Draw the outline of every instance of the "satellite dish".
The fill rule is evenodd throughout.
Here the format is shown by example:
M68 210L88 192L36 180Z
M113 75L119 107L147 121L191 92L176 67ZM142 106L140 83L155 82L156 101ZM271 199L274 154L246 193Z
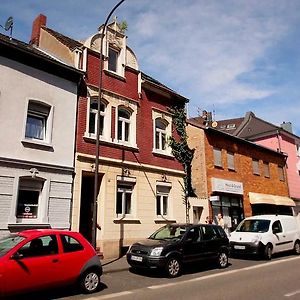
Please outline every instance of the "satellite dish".
M5 31L11 30L10 31L10 36L12 36L13 21L13 17L11 15L7 20L4 27L1 25L0 26L5 29Z
M5 29L7 31L11 29L13 26L13 19L11 15L7 20L5 24L4 30Z

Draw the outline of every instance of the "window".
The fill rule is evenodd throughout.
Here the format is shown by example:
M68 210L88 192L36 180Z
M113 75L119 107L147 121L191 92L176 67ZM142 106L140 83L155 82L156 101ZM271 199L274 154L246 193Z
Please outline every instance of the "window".
M131 124L130 119L131 115L128 111L123 108L119 108L118 111L118 141L125 142L129 142L130 132L130 128Z
M264 162L263 166L264 164L264 175L266 178L270 178L270 172L269 163L268 162Z
M219 167L222 168L222 164L221 149L215 148L213 149L214 161L214 165L215 167Z
M98 103L98 99L96 98L94 98L90 100L90 104L89 121L88 129L90 134L96 134L97 126L97 119ZM100 106L100 130L99 134L102 136L103 135L105 120L105 113L106 107L101 101Z
M131 204L132 198L133 186L132 185L122 184L118 184L117 189L117 199L116 212L117 214L126 215L131 214Z
M252 159L252 164L253 174L256 175L260 175L259 166L259 161L255 159Z
M19 187L17 204L16 217L20 219L38 219L38 210L40 203L41 196L43 185L43 181L35 179L20 178Z
M159 216L167 216L168 214L168 200L170 191L170 187L166 186L162 186L158 185L157 187L156 198L156 215Z
M25 133L25 138L28 139L40 141L50 141L50 132L51 128L50 119L51 106L45 104L34 100L30 100L28 104Z
M284 171L284 167L280 166L278 166L278 172L279 180L281 181L285 181Z
M68 253L70 252L74 252L79 251L84 249L84 247L74 238L70 236L66 235L61 235L61 238L63 247L63 251Z
M235 166L234 153L228 152L227 152L227 162L228 168L229 170L233 170L233 171L235 170Z
M55 235L46 235L48 236L44 236L37 238L36 238L31 241L27 243L18 250L18 253L24 257L30 257L43 256L57 254L58 252L58 247L57 240Z
M166 130L167 124L161 119L156 119L155 122L155 149L163 151L166 150Z
M117 72L118 61L119 51L116 50L110 47L109 46L108 63L108 70L110 71Z

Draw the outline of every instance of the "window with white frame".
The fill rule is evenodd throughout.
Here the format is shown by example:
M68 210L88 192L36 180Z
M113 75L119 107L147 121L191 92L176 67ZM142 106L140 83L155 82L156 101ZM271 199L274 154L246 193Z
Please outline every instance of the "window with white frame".
M117 133L118 141L121 142L125 142L129 143L130 142L130 138L131 118L131 114L129 111L122 107L119 107L118 112L118 124Z
M30 140L50 142L51 136L52 121L51 118L52 107L50 105L34 100L30 100L28 103L27 115L26 119L25 138Z
M224 167L222 165L222 160L221 149L217 148L215 148L213 149L214 165L216 167L220 168Z
M155 120L155 148L156 150L165 151L166 149L166 145L167 129L166 131L167 125L168 125L166 121L159 118Z
M114 48L110 47L109 46L108 55L108 70L117 73L118 71L118 63L119 51Z
M156 190L157 188L156 195L156 215L159 216L166 216L170 213L168 213L169 207L169 200L170 188L169 186L157 185Z
M89 120L88 128L89 134L96 134L97 127L97 123L98 113L97 115L98 107L98 99L96 98L91 98L90 101ZM100 133L99 131L100 136L102 136L104 131L105 122L105 118L106 106L102 101L100 104Z
M117 196L116 211L117 215L130 215L132 212L132 197L133 189L134 185L130 184L128 184L118 183L117 188Z
M19 185L16 214L16 218L21 219L35 219L39 218L39 208L41 204L42 193L44 181L36 179L30 178L20 178Z

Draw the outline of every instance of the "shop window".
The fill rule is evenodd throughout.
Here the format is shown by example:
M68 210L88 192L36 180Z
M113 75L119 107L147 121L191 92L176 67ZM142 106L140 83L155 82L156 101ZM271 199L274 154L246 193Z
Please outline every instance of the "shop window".
M43 181L35 179L27 179L21 178L19 184L18 197L17 202L16 217L19 219L36 219L40 216L38 214L39 210L39 206L41 205L41 198L43 186Z

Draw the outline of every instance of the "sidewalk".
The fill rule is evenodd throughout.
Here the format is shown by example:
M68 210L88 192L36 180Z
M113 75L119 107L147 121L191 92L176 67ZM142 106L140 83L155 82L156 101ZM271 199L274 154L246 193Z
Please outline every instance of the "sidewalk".
M101 259L101 261L103 269L103 274L109 273L113 273L128 270L129 268L129 266L126 260L126 255L116 259Z

